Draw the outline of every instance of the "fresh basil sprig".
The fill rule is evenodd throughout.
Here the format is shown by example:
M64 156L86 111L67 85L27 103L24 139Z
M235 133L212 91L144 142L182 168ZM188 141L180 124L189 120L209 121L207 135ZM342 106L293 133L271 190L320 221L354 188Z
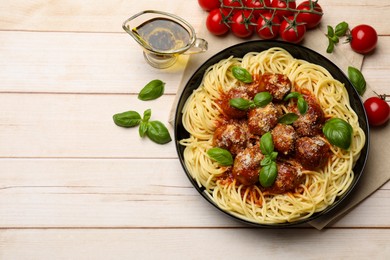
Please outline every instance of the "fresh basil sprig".
M238 66L234 66L232 69L233 76L240 81L244 82L245 83L252 83L253 81L252 75L244 68Z
M231 154L228 150L217 147L215 147L208 150L207 153L210 158L214 160L222 166L229 166L233 165L233 158Z
M363 95L366 89L366 81L363 75L357 68L350 66L348 68L348 76L352 84L355 88L360 96L364 96Z
M133 127L139 126L139 133L140 137L148 136L150 140L151 140L159 144L164 144L169 142L172 140L168 130L162 122L158 121L150 121L151 115L151 109L144 110L143 119L138 112L134 111L129 111L121 113L115 114L113 117L114 123L119 126L128 128Z
M242 98L233 98L229 100L229 105L240 110L246 110L251 109L257 107L263 107L270 103L273 99L272 95L268 92L261 92L256 94L253 100L249 100Z
M326 49L327 53L332 53L336 44L339 42L339 38L343 36L345 36L348 31L349 26L348 23L344 22L342 22L336 25L336 27L334 28L328 25L327 28L327 33L326 35L328 39L329 43L327 50Z
M149 83L145 85L138 95L138 99L143 100L141 101L153 100L158 98L164 94L164 89L165 83L162 81L158 79L156 79L149 82Z
M324 126L322 130L325 136L331 144L346 150L350 147L352 140L353 129L351 125L349 123L342 119L338 118L332 118L327 121Z
M259 180L260 184L264 187L270 187L274 182L277 176L277 167L276 160L278 153L274 151L274 146L272 136L270 132L268 132L262 136L260 140L260 149L264 156L264 157L260 163L262 167L260 170L259 175Z
M307 112L308 106L307 102L306 101L302 95L301 93L297 92L290 92L284 99L284 101L286 101L292 98L296 98L297 100L297 107L301 115L303 115Z

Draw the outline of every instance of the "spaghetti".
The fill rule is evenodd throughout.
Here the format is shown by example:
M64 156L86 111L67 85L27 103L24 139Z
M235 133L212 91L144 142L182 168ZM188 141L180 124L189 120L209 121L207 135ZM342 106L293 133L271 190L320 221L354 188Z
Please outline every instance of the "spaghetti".
M260 224L272 224L298 221L308 218L317 212L322 211L332 204L336 199L347 191L354 177L353 167L358 158L365 143L365 135L359 124L357 115L351 108L348 94L342 83L333 78L331 74L323 67L293 57L285 50L281 48L271 48L262 52L249 52L242 58L232 57L222 60L207 69L205 73L201 84L191 95L187 100L182 111L182 118L183 126L190 135L187 139L180 140L180 144L186 147L183 154L186 167L193 178L199 186L205 188L209 197L216 203L218 207L241 219ZM207 151L213 147L213 137L223 113L219 100L224 93L241 84L231 73L234 66L241 66L254 75L262 75L268 73L277 73L286 75L293 84L293 88L299 87L299 91L309 91L317 100L324 113L326 118L341 118L348 122L353 128L352 141L350 148L346 150L330 145L330 158L323 167L315 170L304 168L298 173L303 176L299 185L293 189L280 194L276 194L263 189L259 184L245 185L227 173L232 169L228 167L222 167L207 155Z

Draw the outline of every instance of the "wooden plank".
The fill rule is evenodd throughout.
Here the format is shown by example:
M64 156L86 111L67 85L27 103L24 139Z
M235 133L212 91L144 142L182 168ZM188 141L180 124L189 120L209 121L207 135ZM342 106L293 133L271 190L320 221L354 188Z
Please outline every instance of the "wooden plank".
M2 0L0 12L0 30L67 31L119 32L122 31L121 25L123 21L133 14L145 9L157 9L177 14L190 22L197 29L204 27L203 21L207 15L198 5L197 1L168 1L161 5L161 1L157 0L150 0L146 3L135 0L127 1L109 1L100 0L79 2L75 0L71 0L47 3L45 0L31 1L18 0L14 1ZM378 13L388 14L390 10L387 0L368 1L362 0L348 0L344 1L334 0L319 1L324 10L323 24L328 25L335 25L336 22L347 21L352 26L370 22L377 30L380 35L390 35L390 29L386 19L378 19Z
M137 93L150 81L154 79L160 79L166 83L165 92L172 94L176 93L187 61L188 56L180 56L179 62L169 69L160 70L153 68L147 64L143 57L142 50L130 36L123 34L66 33L18 32L0 32L1 41L0 46L0 92L39 92L62 93L68 92L75 93Z
M374 230L361 229L353 230L337 229L324 231L287 229L281 230L257 229L156 229L104 230L99 229L87 230L0 230L0 258L5 259L158 259L199 259L205 257L215 259L238 259L243 256L255 259L260 257L266 259L284 259L289 258L312 259L388 259L390 255L389 240L390 230Z
M1 159L0 164L1 169L0 182L0 228L51 228L55 227L68 228L104 227L126 228L209 227L247 227L242 224L221 213L206 201L192 186L177 159L108 159L100 160L91 159L87 160L73 159L60 160L36 159ZM388 217L390 213L390 184L387 184L337 222L332 224L333 227L390 227L390 221Z
M138 111L142 115L145 110L150 108L152 112L151 120L158 120L164 123L169 129L172 139L174 138L173 128L168 123L168 117L174 96L164 96L156 100L147 102L138 100L136 95L84 95L66 94L62 95L50 94L0 94L0 138L1 142L0 149L0 158L27 157L48 157L55 158L59 157L110 158L177 158L176 148L173 141L164 145L156 144L146 138L140 138L137 128L122 128L115 125L112 118L114 114L130 110Z
M180 56L179 62L169 69L160 70L150 67L144 60L141 49L130 37L125 34L77 33L0 32L1 41L0 46L0 92L32 92L71 93L138 93L144 85L153 79L160 79L166 82L165 89L166 94L176 94L189 56ZM384 47L390 45L390 37L381 37L376 51L371 55L366 56L363 68L363 72L372 88L385 93L386 89L386 83L390 81L390 76L386 69L390 66L390 49ZM197 54L196 59L203 59L202 54Z
M162 5L160 0L149 0L146 2L135 0L126 1L116 0L111 1L97 0L86 0L82 2L75 0L66 0L58 2L54 1L49 3L44 0L29 1L21 0L16 0L11 2L6 0L1 0L0 21L0 30L21 30L44 31L72 31L105 32L123 32L122 23L131 16L141 11L148 9L155 9L180 15L192 24L200 24L203 11L198 6L197 1L166 1Z

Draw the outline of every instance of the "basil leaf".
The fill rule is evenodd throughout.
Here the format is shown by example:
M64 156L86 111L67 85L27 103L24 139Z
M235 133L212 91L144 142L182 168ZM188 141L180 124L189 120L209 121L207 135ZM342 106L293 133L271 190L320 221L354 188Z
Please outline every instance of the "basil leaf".
M253 101L255 105L255 106L259 107L263 107L270 103L271 102L273 98L271 94L268 92L261 92L257 94L256 94Z
M272 161L271 156L266 155L261 161L260 164L262 166L266 166L272 163Z
M145 136L148 129L148 122L141 122L139 126L139 134L142 139Z
M299 98L298 96L297 105L298 109L301 115L303 115L307 112L308 106L307 102L306 101L301 95Z
M364 93L366 89L366 81L363 75L357 68L350 66L348 68L348 76L351 82L361 97Z
M284 99L284 101L286 101L292 98L297 98L301 96L302 95L298 92L290 92Z
M253 82L253 79L251 74L244 68L236 66L235 65L232 69L233 76L240 81L244 82L245 83L249 83Z
M233 158L231 154L228 150L217 147L215 147L208 150L207 153L210 158L214 160L222 166L229 166L233 165Z
M261 168L259 175L259 179L260 183L263 187L270 187L275 182L277 175L277 164L274 162L272 162L272 163Z
M336 36L341 37L345 35L348 29L349 25L344 21L335 26L335 32L334 32Z
M334 49L335 44L334 46L334 40L333 42L332 38L328 38L329 42L326 52L328 53L332 53Z
M295 122L299 117L297 114L293 113L287 113L285 114L281 117L278 119L278 122L282 124L289 125Z
M275 151L271 153L270 156L271 160L274 161L276 160L278 153L279 152L275 152Z
M115 124L122 127L133 127L139 125L141 121L141 117L139 113L135 111L126 111L128 112L119 113L114 115L113 118Z
M325 136L331 144L346 150L350 147L352 140L352 135L353 131L352 127L349 123L342 119L338 118L332 118L326 122L322 130Z
M229 102L230 106L231 106L240 110L246 110L250 108L253 103L254 102L252 102L248 100L243 98L232 98L234 99L230 99Z
M165 83L160 80L156 79L151 81L146 85L144 87L140 92L137 98L144 101L157 99L158 97L163 96Z
M328 25L327 28L327 35L330 39L331 38L334 36L334 31L333 27L332 27Z
M260 149L264 155L270 155L274 150L274 146L272 136L270 132L267 132L267 133L261 136L260 143Z
M151 140L159 144L164 144L169 142L172 140L168 130L165 126L164 124L159 121L149 121L148 124L146 134Z
M151 109L148 109L144 111L143 117L143 121L145 122L149 121L149 120L151 117Z

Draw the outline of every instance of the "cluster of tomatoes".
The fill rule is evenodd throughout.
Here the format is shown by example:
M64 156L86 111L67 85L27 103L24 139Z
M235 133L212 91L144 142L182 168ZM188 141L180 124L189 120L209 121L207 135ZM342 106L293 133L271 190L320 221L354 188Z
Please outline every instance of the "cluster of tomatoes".
M236 36L242 38L247 38L257 33L260 38L265 39L274 39L280 36L283 40L294 43L298 43L303 40L306 30L316 27L320 23L323 12L321 7L317 1L311 0L302 2L297 5L296 0L198 0L200 7L209 13L206 22L207 29L214 35L224 35L230 31Z

